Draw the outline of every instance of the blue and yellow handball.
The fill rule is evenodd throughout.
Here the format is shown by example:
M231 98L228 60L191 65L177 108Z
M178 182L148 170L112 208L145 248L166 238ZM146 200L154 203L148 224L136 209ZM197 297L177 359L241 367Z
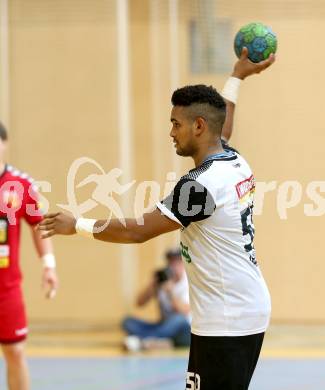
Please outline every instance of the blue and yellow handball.
M242 52L243 47L247 47L248 51L248 57L252 62L257 63L261 61L266 60L271 54L276 52L277 48L277 38L275 34L271 28L261 23L256 22L254 23L250 23L242 27L238 32L235 37L234 46L235 52L238 58L239 58Z

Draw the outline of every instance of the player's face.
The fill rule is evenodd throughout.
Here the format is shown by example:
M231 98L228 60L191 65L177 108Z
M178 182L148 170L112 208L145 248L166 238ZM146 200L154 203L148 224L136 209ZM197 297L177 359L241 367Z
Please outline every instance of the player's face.
M189 119L186 113L186 107L176 106L172 108L171 116L172 128L170 132L170 136L172 137L177 154L181 156L191 156L196 152L196 147L194 133L195 122Z

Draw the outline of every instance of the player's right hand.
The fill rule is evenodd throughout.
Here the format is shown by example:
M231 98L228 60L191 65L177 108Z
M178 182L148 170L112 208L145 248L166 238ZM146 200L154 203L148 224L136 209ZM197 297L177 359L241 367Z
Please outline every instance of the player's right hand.
M265 70L275 62L275 55L271 54L267 60L262 61L258 63L254 63L248 59L248 50L245 46L242 51L241 56L235 64L234 69L232 76L243 80L250 75L257 74Z
M42 231L42 238L47 238L53 236L57 234L66 235L71 235L76 233L75 224L76 226L76 220L75 218L60 212L55 213L45 214L43 221L38 224L37 230Z

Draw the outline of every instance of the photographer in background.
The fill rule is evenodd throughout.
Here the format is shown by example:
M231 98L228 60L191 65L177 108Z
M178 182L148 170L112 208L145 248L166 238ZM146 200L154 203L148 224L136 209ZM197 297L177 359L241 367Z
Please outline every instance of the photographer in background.
M190 315L188 283L179 248L174 250L170 250L166 253L167 267L158 271L154 272L152 280L148 286L137 296L137 306L141 307L145 305L153 298L157 299L159 306L161 317L158 322L152 323L131 317L126 318L123 322L123 328L128 335L125 340L124 344L126 348L131 351L161 347L174 346L190 346Z

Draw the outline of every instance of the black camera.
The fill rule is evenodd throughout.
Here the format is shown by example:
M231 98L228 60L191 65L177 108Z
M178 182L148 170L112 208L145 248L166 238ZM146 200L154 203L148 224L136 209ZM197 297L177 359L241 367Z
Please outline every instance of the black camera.
M157 270L155 273L155 275L157 282L159 285L167 281L172 278L173 274L172 270L169 268L165 268L163 269Z

